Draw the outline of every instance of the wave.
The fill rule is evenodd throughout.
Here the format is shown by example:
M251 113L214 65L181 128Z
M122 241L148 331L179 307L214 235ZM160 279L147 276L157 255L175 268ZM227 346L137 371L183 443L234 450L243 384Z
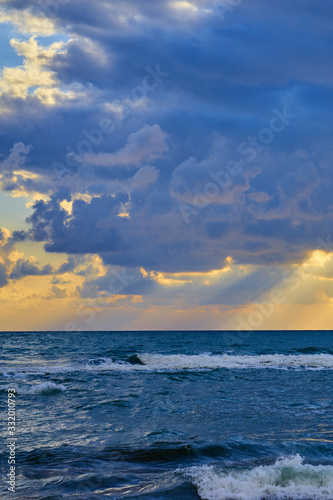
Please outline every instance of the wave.
M54 393L64 392L67 388L61 384L57 384L50 382L44 382L46 383L37 384L29 387L11 386L2 387L0 392L7 392L9 388L15 388L15 392L18 394L31 395L39 395L39 394L43 395L56 394Z
M185 475L197 489L199 495L202 500L266 500L270 499L279 500L333 500L333 466L304 464L300 455L289 457L279 458L273 466L260 466L250 470L219 470L211 466L195 466L186 470Z
M36 385L32 386L28 391L28 394L45 394L43 395L50 394L67 391L65 386L61 384L57 384L48 382L49 383L43 383Z
M7 366L2 368L3 374L7 376L19 378L22 374L41 375L75 372L104 372L159 371L180 371L185 370L189 371L202 370L227 369L294 369L317 370L333 370L333 354L314 354L284 355L280 354L260 355L242 355L235 356L227 354L221 355L202 354L196 355L173 354L167 355L146 353L131 356L125 361L114 361L109 358L100 358L84 362L65 365L31 366L20 366L9 370Z
M284 355L280 354L268 355L242 355L235 356L226 354L222 355L212 355L208 354L192 355L169 355L147 354L139 354L138 357L142 364L152 369L211 369L222 368L229 369L252 368L263 368L286 369L295 368L318 369L333 369L333 355L328 354L306 355Z

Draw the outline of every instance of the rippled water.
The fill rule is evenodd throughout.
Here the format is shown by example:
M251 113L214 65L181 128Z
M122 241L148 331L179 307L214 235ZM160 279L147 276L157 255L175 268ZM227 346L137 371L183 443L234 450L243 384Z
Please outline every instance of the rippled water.
M17 437L17 494L6 493L5 476L1 485L2 498L37 499L76 499L123 498L155 500L160 499L252 500L263 499L333 499L333 352L331 332L258 332L244 335L219 332L138 332L34 333L2 333L1 374L1 400L6 401L8 388L15 388L18 420ZM1 453L2 475L8 473L7 450Z

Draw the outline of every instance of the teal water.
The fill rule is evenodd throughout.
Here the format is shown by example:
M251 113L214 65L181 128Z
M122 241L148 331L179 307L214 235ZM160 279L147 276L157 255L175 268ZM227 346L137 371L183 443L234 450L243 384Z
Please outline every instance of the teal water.
M1 456L1 498L36 499L140 499L144 500L171 499L237 500L250 499L333 499L333 334L329 332L294 332L255 332L246 334L215 332L50 332L2 333L0 372L2 406L5 418L8 387L16 390L17 431L16 458L17 485L15 494L7 491L6 481L8 452L3 446ZM5 443L8 436L4 427L2 434Z

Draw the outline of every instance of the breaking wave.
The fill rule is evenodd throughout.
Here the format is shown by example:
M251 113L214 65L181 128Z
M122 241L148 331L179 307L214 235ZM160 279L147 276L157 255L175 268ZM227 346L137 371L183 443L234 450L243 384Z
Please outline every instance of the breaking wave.
M50 382L46 382L39 384L33 385L29 387L17 386L8 386L1 388L1 392L7 392L8 388L15 388L15 392L18 394L32 395L36 395L40 394L45 395L63 392L67 389L63 384L57 384Z
M109 358L100 358L84 362L65 365L52 365L44 366L34 365L14 367L11 371L7 367L2 369L4 376L20 378L23 374L35 374L39 375L75 372L102 372L115 371L119 372L142 371L173 371L186 370L190 371L201 370L228 369L263 369L267 368L276 369L333 370L333 354L317 354L284 355L280 354L260 355L241 355L235 356L227 354L221 355L202 354L196 355L172 354L168 355L154 354L136 354L131 356L125 361L115 361Z
M167 355L145 354L139 354L138 357L145 367L153 369L187 369L191 370L202 369L210 369L223 368L228 369L251 368L263 368L286 369L295 368L318 369L333 369L333 355L328 354L306 355L284 355L280 354L268 355L242 355L234 356L226 354L222 355L216 355L204 354L188 356L189 355Z
M304 464L300 455L289 457L279 458L273 466L260 466L250 470L220 470L211 466L202 466L192 467L186 470L185 475L196 488L199 495L202 500L288 500L333 500L333 466L315 465Z

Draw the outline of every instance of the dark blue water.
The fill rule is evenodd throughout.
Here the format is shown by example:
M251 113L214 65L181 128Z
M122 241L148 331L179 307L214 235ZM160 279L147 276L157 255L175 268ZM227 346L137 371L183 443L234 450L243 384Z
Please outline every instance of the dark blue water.
M2 475L1 498L38 499L140 499L144 500L191 499L221 500L228 499L333 499L333 334L329 332L257 332L249 334L214 332L140 332L32 333L1 333L1 397L6 421L7 388L16 390L17 437L16 448L16 493L7 492L8 452L3 446L1 457ZM8 437L5 425L2 435L5 443Z

